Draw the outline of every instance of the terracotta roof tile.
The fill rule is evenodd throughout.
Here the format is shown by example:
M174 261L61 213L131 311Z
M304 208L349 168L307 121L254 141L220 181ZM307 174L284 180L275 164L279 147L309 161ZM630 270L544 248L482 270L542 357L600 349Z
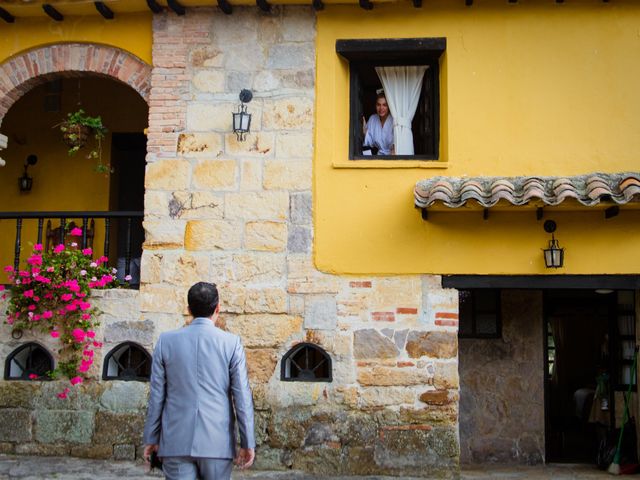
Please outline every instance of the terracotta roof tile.
M414 188L415 206L421 208L428 208L439 202L443 205L453 208L461 207L469 201L474 201L482 207L488 208L503 200L517 206L524 205L533 200L540 200L547 205L557 205L571 197L586 206L596 205L602 201L613 201L618 204L625 204L632 201L640 201L640 172L611 174L597 173L571 177L480 177L466 178L436 177L418 182Z

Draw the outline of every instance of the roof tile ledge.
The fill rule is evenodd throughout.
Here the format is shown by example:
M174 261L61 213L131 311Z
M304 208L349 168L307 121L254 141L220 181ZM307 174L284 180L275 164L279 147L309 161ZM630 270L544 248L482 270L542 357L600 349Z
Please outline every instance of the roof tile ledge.
M522 176L518 177L467 177L463 178L435 177L419 181L414 188L415 207L428 208L439 204L452 208L462 207L469 201L474 201L483 208L493 207L502 199L516 206L523 206L532 201L538 200L549 206L560 205L566 198L571 198L588 207L597 205L602 201L612 201L619 205L640 201L640 172L626 172L622 173L596 173L567 177Z

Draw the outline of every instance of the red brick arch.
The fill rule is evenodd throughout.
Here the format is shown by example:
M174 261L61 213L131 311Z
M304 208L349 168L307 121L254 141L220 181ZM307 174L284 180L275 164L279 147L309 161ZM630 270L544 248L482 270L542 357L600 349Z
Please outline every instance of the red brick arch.
M119 80L133 88L148 102L151 80L151 66L126 51L105 45L91 44L67 43L37 48L16 56L0 64L0 126L5 115L14 102L34 87L49 80L55 76L73 77L83 73L91 73Z

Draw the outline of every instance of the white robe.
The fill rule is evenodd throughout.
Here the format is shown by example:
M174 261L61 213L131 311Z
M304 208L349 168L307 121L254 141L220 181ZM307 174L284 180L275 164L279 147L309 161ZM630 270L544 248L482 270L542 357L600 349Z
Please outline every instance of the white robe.
M376 146L379 150L377 155L392 155L391 151L394 144L393 119L389 114L383 126L381 123L378 114L372 114L367 123L367 132L365 136L364 143L365 146Z

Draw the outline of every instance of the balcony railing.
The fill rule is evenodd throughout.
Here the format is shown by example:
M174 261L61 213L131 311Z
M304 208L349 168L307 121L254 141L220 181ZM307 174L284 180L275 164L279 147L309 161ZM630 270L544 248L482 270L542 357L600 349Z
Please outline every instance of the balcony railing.
M124 275L120 272L119 277L129 276L132 272L132 265L139 268L139 259L137 265L133 260L140 257L143 239L142 221L143 217L143 211L40 211L38 212L0 212L0 224L7 220L15 220L14 267L17 271L20 262L22 247L25 242L23 238L24 230L29 230L27 242L43 244L47 248L51 248L55 245L68 243L69 237L69 227L71 223L82 230L82 236L77 238L78 245L82 248L92 247L95 253L99 250L93 242L97 239L103 237L103 255L112 258L115 252L118 269L124 268ZM132 280L132 284L139 284L139 270ZM117 234L117 239L114 246L113 239ZM33 221L37 225L30 225Z

